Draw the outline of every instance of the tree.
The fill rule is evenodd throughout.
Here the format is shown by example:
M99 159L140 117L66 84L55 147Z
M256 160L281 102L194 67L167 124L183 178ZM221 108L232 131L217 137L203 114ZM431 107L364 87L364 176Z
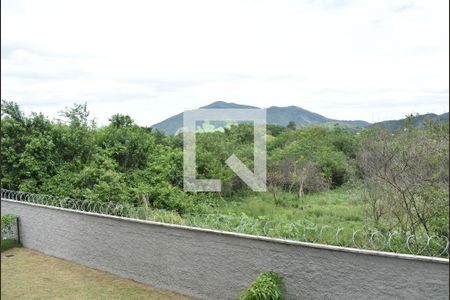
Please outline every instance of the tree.
M316 164L310 161L301 161L303 162L293 164L291 172L290 172L292 180L292 186L297 186L297 195L299 198L303 196L305 191L316 192L326 190L329 188L329 184L325 180Z
M274 137L276 137L282 133L282 132L287 129L284 126L272 124L267 124L267 132Z
M45 179L54 175L59 161L58 156L53 139L53 125L46 117L41 114L32 113L30 117L25 116L16 103L3 101L2 110L2 115L1 138L2 143L1 152L1 169L2 175L1 182L3 187L11 189L18 189L26 191L37 191L39 187Z
M294 121L289 121L286 127L288 129L296 129L296 125Z
M67 120L62 120L62 122L64 122L68 123L72 126L77 127L84 127L88 126L88 122L89 112L87 109L87 104L85 103L83 104L74 104L73 107L60 111L60 116L61 116Z
M118 114L114 114L109 120L112 126L117 127L128 127L133 125L134 123L134 122L130 116L126 115Z
M280 160L287 159L293 162L298 162L309 161L315 164L327 183L330 183L332 187L337 187L348 181L355 176L356 172L355 164L353 163L354 159L335 145L335 141L338 140L338 135L342 135L342 139L346 139L343 137L355 135L353 133L347 132L340 133L336 131L318 127L312 127L295 130L287 130L274 140L268 142L268 152L271 160Z
M388 224L396 223L404 234L408 232L415 234L420 228L429 235L438 231L443 232L448 232L448 189L449 179L448 170L449 166L448 155L448 126L446 131L432 132L425 130L420 130L412 126L407 126L393 133L381 128L375 128L367 131L362 142L362 147L359 157L359 163L366 178L370 193L368 198L376 223L383 217Z
M10 101L2 100L1 111L1 117L7 116L13 120L15 121L23 124L25 120L25 117L18 104L14 102Z
M274 200L276 200L278 191L282 189L290 192L295 189L296 193L299 198L303 196L305 192L314 192L326 190L329 186L316 164L307 160L296 162L289 159L284 159L282 160L275 160L269 162L267 178L269 189L272 193Z

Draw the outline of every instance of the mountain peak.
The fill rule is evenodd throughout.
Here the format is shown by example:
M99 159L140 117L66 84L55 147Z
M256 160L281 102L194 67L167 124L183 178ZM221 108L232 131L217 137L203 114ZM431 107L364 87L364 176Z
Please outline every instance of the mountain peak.
M208 105L207 105L200 108L217 109L258 109L258 107L251 106L247 105L238 104L231 102L220 101L216 101Z

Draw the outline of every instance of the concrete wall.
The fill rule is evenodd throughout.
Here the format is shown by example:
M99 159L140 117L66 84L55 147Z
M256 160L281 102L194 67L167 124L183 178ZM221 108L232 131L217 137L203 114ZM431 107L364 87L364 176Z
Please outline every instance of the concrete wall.
M448 299L449 289L449 269L448 260L344 248L280 240L156 223L61 209L2 199L1 203L2 213L12 213L20 217L21 240L24 246L51 255L179 293L203 299L234 299L237 292L245 289L260 272L265 270L278 272L284 278L289 299Z

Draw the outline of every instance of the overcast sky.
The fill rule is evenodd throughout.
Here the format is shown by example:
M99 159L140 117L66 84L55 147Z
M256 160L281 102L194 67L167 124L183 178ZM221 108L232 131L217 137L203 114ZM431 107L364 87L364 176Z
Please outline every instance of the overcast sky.
M113 113L129 114L140 125L148 126L187 109L192 109L220 100L263 107L296 105L334 119L362 119L370 122L403 117L408 113L448 112L449 85L449 0L378 0L374 1L330 0L294 0L290 1L232 0L214 1L210 0L110 1L80 0L50 1L2 0L1 33L1 98L19 103L25 111L40 111L51 117L71 104L87 102L92 115L103 125Z

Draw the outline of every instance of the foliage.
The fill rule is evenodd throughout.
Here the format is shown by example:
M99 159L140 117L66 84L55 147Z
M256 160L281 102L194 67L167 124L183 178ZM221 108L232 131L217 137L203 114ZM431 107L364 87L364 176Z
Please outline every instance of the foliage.
M21 246L19 242L14 239L12 239L9 233L10 233L16 217L10 214L6 214L1 216L1 250L2 252L15 247L19 247Z
M410 233L415 234L423 229L429 235L435 234L448 235L448 187L449 183L448 162L448 131L440 127L426 130L420 130L413 126L406 126L400 130L392 133L382 128L374 128L370 131L365 133L359 158L361 167L366 178L367 190L367 200L371 208L373 218L376 223L382 223L390 229L398 227L403 234Z
M334 187L340 186L344 183L353 179L356 175L356 168L354 162L355 153L357 152L357 135L351 132L345 131L341 129L328 129L315 127L296 130L289 130L284 132L276 139L271 141L268 146L269 152L269 161L279 162L284 160L294 164L313 165L317 166L324 184L328 184ZM313 189L310 191L318 191Z
M9 214L6 214L1 216L1 230L2 240L4 236L4 235L11 230L11 227L15 218L13 215Z
M236 299L243 300L280 300L284 299L283 286L283 282L281 277L277 273L273 272L263 272L253 281L249 288L240 294Z
M16 103L4 101L2 107L2 123L1 134L3 146L1 152L2 186L9 189L53 194L106 201L141 203L145 194L158 207L165 205L161 197L169 195L182 198L182 138L178 136L165 136L159 132L137 126L129 116L118 114L111 116L109 126L97 128L94 122L89 120L89 113L85 104L77 104L62 111L60 120L52 121L41 114L23 115ZM278 163L285 157L298 172L289 177L290 182L282 185L282 189L296 189L298 193L319 191L330 185L336 187L349 180L355 172L351 162L357 144L355 133L317 128L300 129L270 126L268 152L269 160ZM217 178L223 181L223 195L242 192L248 189L230 168L224 167L226 159L233 153L251 168L253 164L253 127L247 124L225 126L223 132L206 132L197 134L197 168L198 178ZM177 204L169 203L166 208L186 211Z
M296 127L296 125L294 121L289 121L286 127L286 128L291 129L295 129Z
M275 200L277 200L276 194L279 189L287 190L290 192L295 192L299 198L303 196L305 191L310 192L316 192L326 190L329 188L329 184L324 177L315 163L307 160L296 162L294 162L288 159L283 160L269 161L267 177L267 182Z

